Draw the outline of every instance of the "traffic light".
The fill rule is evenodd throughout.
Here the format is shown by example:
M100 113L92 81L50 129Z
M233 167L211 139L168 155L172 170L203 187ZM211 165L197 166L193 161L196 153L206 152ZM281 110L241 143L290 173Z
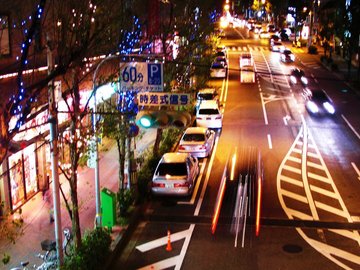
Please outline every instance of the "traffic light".
M190 125L191 121L191 116L189 112L184 111L180 111L152 110L145 110L137 114L136 121L137 124L144 128L164 128L172 126L182 128Z

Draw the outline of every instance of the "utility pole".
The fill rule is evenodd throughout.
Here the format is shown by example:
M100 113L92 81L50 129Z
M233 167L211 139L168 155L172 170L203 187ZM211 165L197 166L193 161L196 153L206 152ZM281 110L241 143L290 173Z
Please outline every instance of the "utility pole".
M60 196L59 192L60 188L59 182L58 163L58 149L57 116L57 111L54 90L54 82L53 80L48 83L49 110L50 137L51 166L52 174L53 201L54 212L55 236L58 265L58 270L63 263L62 236L60 204ZM51 40L47 39L47 52L48 74L51 74L54 68Z

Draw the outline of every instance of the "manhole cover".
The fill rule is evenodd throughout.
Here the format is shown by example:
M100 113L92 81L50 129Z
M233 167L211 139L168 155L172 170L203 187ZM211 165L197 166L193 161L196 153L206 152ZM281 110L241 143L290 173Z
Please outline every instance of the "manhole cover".
M290 253L299 253L303 251L301 250L303 250L301 246L292 244L286 244L288 245L284 245L283 248L284 251Z

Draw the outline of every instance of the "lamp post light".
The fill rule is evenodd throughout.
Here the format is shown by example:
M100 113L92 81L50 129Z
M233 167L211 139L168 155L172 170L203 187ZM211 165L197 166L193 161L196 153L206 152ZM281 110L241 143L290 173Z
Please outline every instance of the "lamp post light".
M99 176L100 174L99 169L98 146L98 138L96 134L97 130L96 126L97 118L97 109L96 90L97 92L96 77L98 72L101 66L107 61L119 57L118 55L110 55L101 60L97 66L93 74L93 78L92 81L93 87L92 94L94 95L93 100L93 107L94 105L93 112L93 130L94 134L93 137L94 153L93 158L95 162L94 166L95 180L95 190L96 206L96 210L95 223L96 227L101 227L102 222L101 221L101 213L100 190L100 181Z

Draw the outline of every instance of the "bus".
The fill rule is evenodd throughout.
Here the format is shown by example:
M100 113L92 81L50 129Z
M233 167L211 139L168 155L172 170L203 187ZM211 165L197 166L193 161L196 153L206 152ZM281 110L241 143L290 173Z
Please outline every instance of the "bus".
M252 54L247 52L248 53L242 53L240 56L239 62L240 70L240 82L243 83L255 83L255 72L254 63L253 59Z

